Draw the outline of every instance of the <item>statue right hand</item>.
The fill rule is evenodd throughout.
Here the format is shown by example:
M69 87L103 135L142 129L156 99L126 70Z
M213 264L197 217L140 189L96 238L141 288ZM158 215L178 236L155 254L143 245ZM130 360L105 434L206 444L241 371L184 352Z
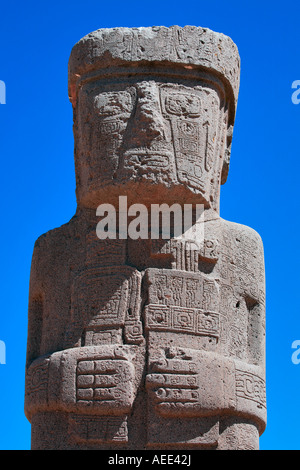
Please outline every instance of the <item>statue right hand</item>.
M63 350L37 359L29 366L26 376L26 402L25 407L28 418L36 411L59 410L77 413L90 413L100 415L118 415L130 413L135 395L134 390L135 369L131 359L130 346L108 345L106 346L93 346Z
M134 375L134 366L121 347L115 347L111 352L105 351L89 357L78 359L76 371L76 403L79 408L86 408L92 407L97 413L110 414L114 412L118 414L125 414L130 412L134 397L133 391Z

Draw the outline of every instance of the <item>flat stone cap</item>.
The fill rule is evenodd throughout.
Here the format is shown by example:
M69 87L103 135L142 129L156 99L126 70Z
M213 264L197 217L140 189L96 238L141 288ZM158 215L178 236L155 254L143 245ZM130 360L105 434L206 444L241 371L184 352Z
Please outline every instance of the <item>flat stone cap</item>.
M174 26L168 27L160 26L133 28L121 27L98 30L90 33L81 39L72 49L69 61L69 96L71 101L75 106L77 88L82 79L87 79L89 75L105 73L105 68L130 65L136 66L154 64L159 65L178 64L206 70L211 73L215 73L224 83L235 113L239 87L240 69L240 59L237 47L229 37L206 28L191 26Z

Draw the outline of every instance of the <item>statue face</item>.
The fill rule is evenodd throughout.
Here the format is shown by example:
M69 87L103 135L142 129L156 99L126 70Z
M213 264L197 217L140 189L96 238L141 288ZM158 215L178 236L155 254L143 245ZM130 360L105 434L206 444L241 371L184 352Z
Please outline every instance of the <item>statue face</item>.
M163 200L156 200L157 188L163 188L164 193L173 191L173 202L182 202L175 197L174 188L179 188L178 198L184 198L184 202L189 202L189 195L196 195L212 206L217 203L220 183L227 127L227 116L221 87L212 83L184 81L175 81L141 77L140 81L136 77L131 80L116 79L115 82L96 81L87 83L80 89L75 122L77 189L81 195L94 194L106 188L106 194L112 186L122 185L124 190L130 187L130 191L137 189L139 196L138 202L143 202L143 194L151 195L152 203L161 203Z

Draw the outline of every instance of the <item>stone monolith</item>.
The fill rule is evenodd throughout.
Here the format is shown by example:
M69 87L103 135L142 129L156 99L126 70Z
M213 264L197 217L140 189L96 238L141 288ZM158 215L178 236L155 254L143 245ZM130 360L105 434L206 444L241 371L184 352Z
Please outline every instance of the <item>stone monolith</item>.
M74 129L77 212L68 223L41 236L34 246L30 281L25 411L32 428L32 449L257 449L266 421L265 380L265 297L263 248L260 236L251 228L224 220L219 215L220 185L226 183L239 85L240 63L237 48L230 38L204 27L162 27L101 29L85 36L72 49L69 64L69 96L74 110ZM163 237L163 222L158 228L158 237L151 236L152 207L170 216L170 236ZM178 236L173 204L179 209L191 208L188 235ZM140 236L130 236L129 223L135 221L135 235L140 229ZM194 230L199 224L197 207L202 207L200 233ZM104 235L99 228L106 216L107 224ZM148 215L149 226L144 219L134 219L138 214Z

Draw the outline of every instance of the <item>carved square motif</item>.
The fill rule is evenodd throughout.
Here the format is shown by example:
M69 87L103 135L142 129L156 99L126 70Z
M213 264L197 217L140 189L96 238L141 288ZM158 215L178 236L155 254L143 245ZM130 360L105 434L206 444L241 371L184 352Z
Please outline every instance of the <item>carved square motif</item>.
M203 312L199 311L197 317L197 332L203 334L205 334L213 336L219 336L219 314L215 313L207 312Z
M146 325L149 327L156 327L160 328L169 327L171 326L170 317L170 311L168 307L167 306L157 305L150 305L146 307Z
M194 331L195 327L195 313L194 309L182 308L178 308L174 307L173 310L173 327L176 329L184 331Z

